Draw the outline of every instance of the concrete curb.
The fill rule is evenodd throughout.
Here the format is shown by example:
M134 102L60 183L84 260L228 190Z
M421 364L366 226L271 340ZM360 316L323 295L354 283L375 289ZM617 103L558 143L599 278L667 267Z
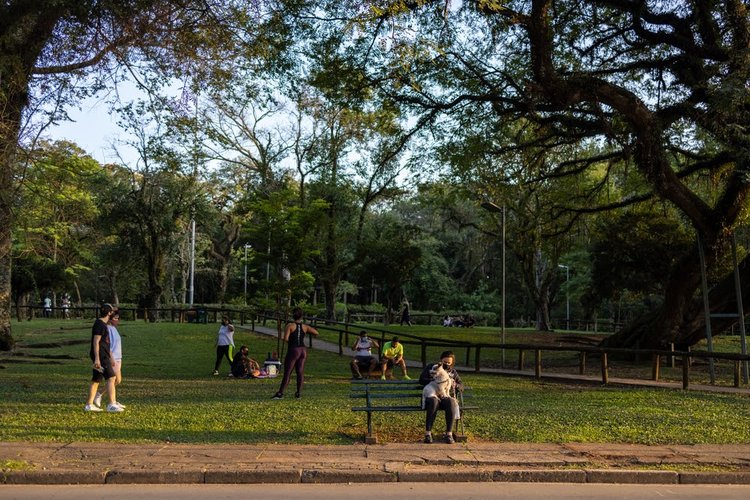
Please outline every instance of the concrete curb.
M344 484L348 483L417 482L497 482L560 483L647 484L725 484L750 485L750 472L689 472L613 469L577 469L573 470L555 469L542 470L528 469L501 470L468 468L426 467L421 470L408 468L399 471L315 469L202 470L165 471L124 469L105 472L70 470L12 471L2 474L2 484L17 485L25 484L50 485L77 484L270 484L274 483L295 484Z

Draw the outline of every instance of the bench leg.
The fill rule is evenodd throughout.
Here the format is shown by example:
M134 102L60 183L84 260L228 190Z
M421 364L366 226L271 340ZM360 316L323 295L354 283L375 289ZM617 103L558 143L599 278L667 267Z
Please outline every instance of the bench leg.
M457 442L465 443L468 439L465 433L464 424L463 418L459 418L455 423L454 430L454 440Z
M373 433L372 418L372 412L368 411L367 414L367 427L368 431L365 437L365 444L377 444L377 436Z

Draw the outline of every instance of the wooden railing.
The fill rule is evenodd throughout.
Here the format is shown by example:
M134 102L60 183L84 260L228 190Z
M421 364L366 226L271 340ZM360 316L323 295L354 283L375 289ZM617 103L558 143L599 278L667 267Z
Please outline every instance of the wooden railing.
M370 336L380 340L380 345L396 335L404 345L414 345L420 347L420 359L423 366L428 362L426 350L430 347L439 347L454 350L458 358L459 352L465 352L464 361L466 366L473 368L476 373L491 372L491 370L482 366L482 354L490 350L518 351L517 371L525 370L525 353L532 352L534 356L533 375L539 380L543 375L543 352L570 352L578 355L578 375L585 375L587 362L590 357L598 357L602 384L608 384L610 377L609 361L611 356L616 356L640 359L647 357L651 359L651 380L658 381L661 375L662 358L666 358L671 366L675 366L675 360L681 360L682 368L682 387L688 389L690 382L690 367L695 359L709 359L729 361L733 364L733 387L740 387L742 382L741 371L742 363L750 363L750 355L717 352L644 349L606 348L590 346L520 344L516 343L496 344L482 344L459 341L426 339L417 336L375 327L368 325L367 330ZM315 326L320 330L328 330L338 333L339 355L343 355L345 346L351 346L349 336L357 335L361 327L355 324L330 322L320 323ZM380 336L371 334L376 331Z

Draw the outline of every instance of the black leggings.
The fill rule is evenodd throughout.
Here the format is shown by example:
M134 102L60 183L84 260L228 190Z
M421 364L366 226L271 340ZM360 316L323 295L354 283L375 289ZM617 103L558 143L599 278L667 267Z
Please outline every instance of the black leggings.
M425 399L426 420L425 425L426 431L431 431L439 410L445 410L446 429L446 433L452 432L453 425L459 413L458 403L455 398L447 397L440 399L436 397L430 397Z
M216 359L214 371L218 371L223 357L227 358L231 368L232 360L229 355L230 345L220 345L222 346L217 346L216 351Z
M284 363L284 372L281 385L278 391L279 394L283 394L289 384L292 370L293 368L296 373L296 393L299 395L304 384L304 367L307 356L307 349L303 346L299 347L291 347L287 353Z

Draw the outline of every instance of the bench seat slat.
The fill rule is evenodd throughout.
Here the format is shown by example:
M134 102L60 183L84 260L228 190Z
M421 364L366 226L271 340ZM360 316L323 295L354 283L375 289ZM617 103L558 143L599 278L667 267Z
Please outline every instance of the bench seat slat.
M371 399L403 399L407 398L416 399L421 399L421 394L417 395L413 394L391 394L389 395L371 394L369 396L362 394L364 395L351 395L350 397L354 399L367 399L368 397Z
M425 411L419 406L373 406L369 407L352 407L352 411L376 411L380 412L387 411L418 411L420 412Z

